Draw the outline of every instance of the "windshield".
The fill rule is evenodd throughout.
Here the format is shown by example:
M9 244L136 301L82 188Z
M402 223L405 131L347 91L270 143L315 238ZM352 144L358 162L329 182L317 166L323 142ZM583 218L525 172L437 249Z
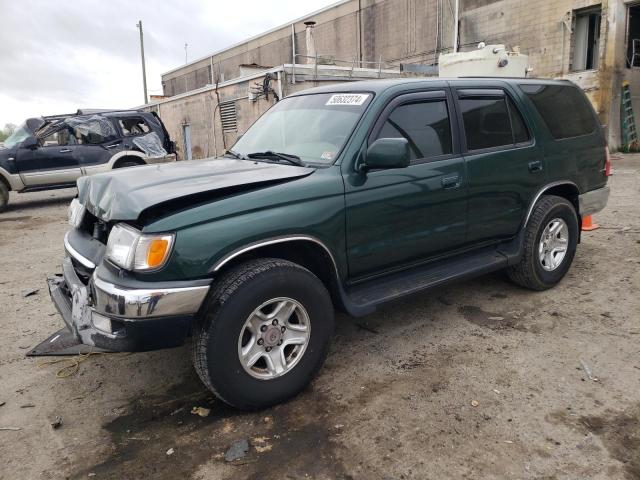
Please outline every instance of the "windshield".
M23 122L4 142L4 146L7 148L11 148L22 142L24 140L31 135L30 131Z
M231 149L236 154L245 157L257 153L272 152L299 157L304 163L323 164L331 164L339 153L371 99L373 94L363 93L329 93L327 94L312 94L286 98L276 104L253 124Z

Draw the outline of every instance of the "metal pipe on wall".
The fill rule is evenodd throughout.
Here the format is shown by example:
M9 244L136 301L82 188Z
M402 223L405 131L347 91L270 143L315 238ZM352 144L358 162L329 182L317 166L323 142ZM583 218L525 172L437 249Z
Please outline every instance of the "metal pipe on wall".
M459 0L455 0L454 24L454 32L453 47L453 51L454 53L458 51L459 21Z
M295 72L296 55L295 34L295 25L291 23L292 47L292 83L294 84L296 83Z

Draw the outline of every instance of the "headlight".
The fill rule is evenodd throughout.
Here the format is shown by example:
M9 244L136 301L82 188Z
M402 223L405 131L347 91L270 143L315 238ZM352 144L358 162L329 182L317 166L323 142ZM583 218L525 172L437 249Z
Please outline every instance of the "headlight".
M81 204L77 198L74 198L71 203L68 210L68 223L74 228L78 228L80 225L83 219L85 211L85 207Z
M107 242L106 257L115 264L127 270L150 270L159 268L165 264L170 254L174 238L173 234L151 235L146 235L130 226L123 224L117 224L112 229Z

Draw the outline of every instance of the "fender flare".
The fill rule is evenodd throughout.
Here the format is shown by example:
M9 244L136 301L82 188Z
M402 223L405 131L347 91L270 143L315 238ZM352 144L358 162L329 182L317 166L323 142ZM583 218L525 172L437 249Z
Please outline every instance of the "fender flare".
M528 211L523 223L522 224L522 229L527 225L536 203L544 193L552 188L559 186L566 185L573 187L580 195L580 191L577 185L573 182L569 180L562 180L548 183L540 189L533 198L529 205ZM579 211L575 213L579 216Z
M17 191L24 190L25 186L23 181L19 174L11 174L6 170L2 167L0 167L0 181L4 181L9 187L10 191Z
M132 150L124 150L113 155L110 159L107 165L109 170L113 169L118 160L124 157L136 157L140 159L144 163L142 164L147 164L146 158L147 158L144 154L138 151Z

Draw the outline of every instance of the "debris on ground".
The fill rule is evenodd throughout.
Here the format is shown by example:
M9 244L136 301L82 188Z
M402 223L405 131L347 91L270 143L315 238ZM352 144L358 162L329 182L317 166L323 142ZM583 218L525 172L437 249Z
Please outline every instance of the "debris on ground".
M232 462L236 460L244 457L249 451L249 444L248 439L244 439L238 440L231 444L230 448L226 452L224 457L227 462Z
M479 402L475 399L470 402L471 404L471 406L475 407L479 406Z
M0 407L5 405L7 403L4 401L0 401Z
M593 376L592 370L590 368L583 359L580 359L580 362L583 369L586 374L590 380L594 381L598 381L598 379L597 378Z
M269 437L264 437L258 436L260 437L255 437L251 439L251 444L255 449L257 453L262 453L270 451L272 448L272 444L268 443Z
M18 431L22 429L19 427L0 427L0 431Z
M166 455L169 456L174 454L174 448L170 448L166 451Z
M35 404L29 403L21 405L20 404L20 408L34 408L35 406Z
M356 326L362 330L366 331L373 334L378 334L379 332L374 328L369 326L365 323L361 322L356 322Z
M63 421L62 417L58 416L56 416L54 420L51 422L51 426L53 429L57 429L61 427L63 423Z
M192 414L197 415L201 417L207 417L210 413L211 410L207 408L194 406L191 411Z
M79 372L80 364L84 362L92 356L99 355L105 352L96 352L90 351L85 354L80 353L76 356L69 358L65 358L41 361L36 365L40 367L62 363L67 365L65 365L56 372L56 378L66 378L74 375Z
M185 407L183 406L175 410L170 413L170 416L173 416L179 413L184 410Z
M36 294L39 292L39 288L35 288L37 289L27 289L22 291L22 297L25 298Z

